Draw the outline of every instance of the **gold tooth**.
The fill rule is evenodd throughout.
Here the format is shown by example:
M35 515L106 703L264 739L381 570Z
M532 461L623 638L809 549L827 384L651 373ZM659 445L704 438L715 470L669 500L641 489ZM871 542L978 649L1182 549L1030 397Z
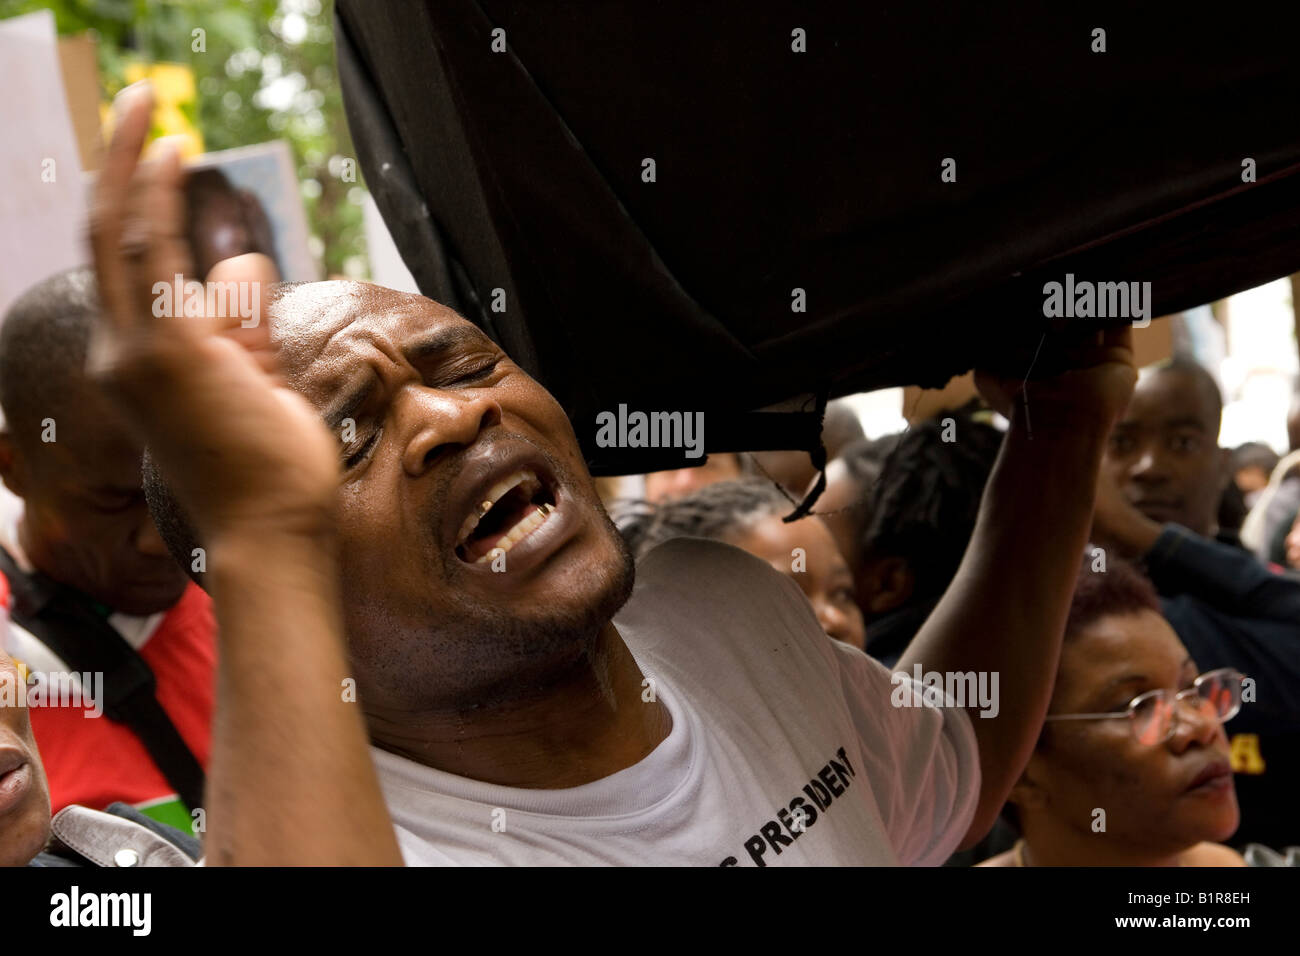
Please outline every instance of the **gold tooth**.
M490 511L493 506L493 502L489 500L485 500L479 507L478 516L480 519Z

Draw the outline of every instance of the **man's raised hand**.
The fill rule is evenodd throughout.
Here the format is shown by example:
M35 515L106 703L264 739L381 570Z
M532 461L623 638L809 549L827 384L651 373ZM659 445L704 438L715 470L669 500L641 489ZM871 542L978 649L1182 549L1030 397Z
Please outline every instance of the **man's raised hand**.
M137 83L118 98L116 127L95 192L90 221L90 236L103 311L88 361L90 373L108 389L140 431L159 467L206 541L247 532L260 536L278 531L316 536L330 528L339 472L337 444L304 399L275 383L276 356L261 308L271 270L263 257L251 254L217 264L208 280L246 284L244 300L259 304L253 326L227 306L224 315L209 312L204 296L176 297L156 291L193 278L186 229L179 155L164 143L155 157L141 162L140 153L149 128L153 99L150 88Z
M986 401L997 411L1024 424L1031 435L1035 429L1068 430L1084 428L1108 433L1129 402L1137 377L1133 354L1131 327L1121 325L1100 329L1075 321L1064 328L1044 334L1039 343L1028 342L1004 356L997 368L976 371L976 384Z

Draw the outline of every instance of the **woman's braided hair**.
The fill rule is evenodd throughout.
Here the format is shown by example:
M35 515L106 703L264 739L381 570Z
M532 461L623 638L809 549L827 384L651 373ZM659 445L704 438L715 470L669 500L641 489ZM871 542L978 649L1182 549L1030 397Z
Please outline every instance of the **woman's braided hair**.
M979 422L963 412L951 412L942 419L930 419L901 434L885 460L871 494L870 521L864 533L866 553L907 558L913 573L916 597L938 595L944 591L954 575L973 532L983 491L1002 442L1002 433L993 426ZM945 427L944 420L953 418L952 426Z

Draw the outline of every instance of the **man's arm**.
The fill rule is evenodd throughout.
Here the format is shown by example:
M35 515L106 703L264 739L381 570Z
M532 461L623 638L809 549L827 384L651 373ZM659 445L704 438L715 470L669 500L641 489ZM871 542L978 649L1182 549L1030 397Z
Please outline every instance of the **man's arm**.
M1206 539L1178 525L1170 524L1163 527L1153 547L1144 556L1148 573L1160 593L1166 595L1191 594L1222 613L1234 616L1282 622L1300 628L1300 581L1289 574L1272 572L1247 551L1221 542Z
M999 708L995 717L980 717L978 701L967 707L979 746L981 775L980 801L962 848L973 845L987 833L1033 751L1052 693L1066 618L1090 525L1101 455L1111 426L1128 399L1135 378L1128 329L1107 331L1103 342L1075 352L1073 370L1044 383L1030 382L1027 415L1024 402L1018 400L1004 444L987 485L973 536L951 585L898 663L896 670L911 673L914 664L939 673L975 671L998 674Z
M345 679L349 677L338 599L338 570L331 533L314 537L282 535L229 537L210 547L208 571L220 632L217 702L207 796L208 837L204 848L208 865L398 865L402 862L370 756L366 731L355 693L345 698Z
M119 120L100 175L91 220L91 238L103 311L88 365L140 432L205 545L219 638L218 694L208 786L207 858L215 864L401 864L401 858L369 754L360 706L344 702L342 679L347 676L333 517L339 470L337 444L302 398L276 385L267 373L275 365L264 323L249 336L237 317L208 316L197 310L158 309L153 286L192 272L185 240L180 164L174 150L151 164L137 162L152 110L152 95L135 87L119 104ZM267 274L260 256L224 262L222 280L259 283Z
M1093 539L1130 560L1143 562L1149 576L1162 596L1190 595L1226 615L1282 622L1300 627L1300 581L1291 575L1272 572L1247 550L1205 538L1177 524L1160 524L1146 517L1126 500L1112 481L1102 474L1099 481Z

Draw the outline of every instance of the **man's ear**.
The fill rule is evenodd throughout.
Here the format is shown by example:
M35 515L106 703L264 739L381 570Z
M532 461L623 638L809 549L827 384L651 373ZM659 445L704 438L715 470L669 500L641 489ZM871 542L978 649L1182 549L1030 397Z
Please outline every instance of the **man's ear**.
M870 616L878 616L894 610L901 606L911 597L914 586L914 576L907 559L895 556L869 557L865 560L858 591L863 610Z
M26 497L24 489L26 483L24 479L21 455L11 432L6 428L0 428L0 478L11 492L19 497Z

